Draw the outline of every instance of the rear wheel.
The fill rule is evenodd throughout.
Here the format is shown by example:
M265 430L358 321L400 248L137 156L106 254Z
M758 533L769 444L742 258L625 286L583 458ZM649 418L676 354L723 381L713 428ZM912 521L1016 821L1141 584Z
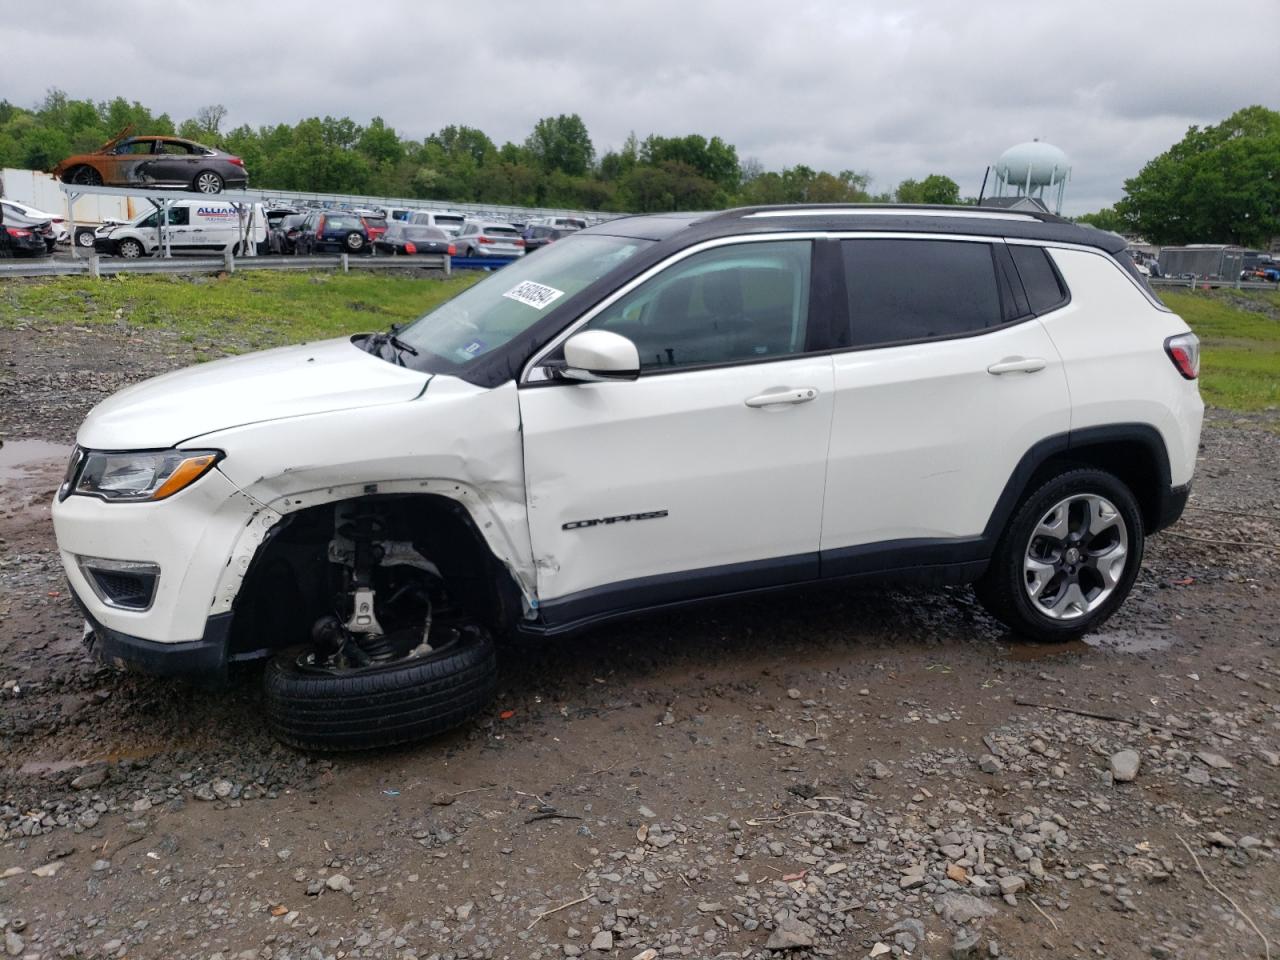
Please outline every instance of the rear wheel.
M198 192L206 194L217 194L223 192L224 182L220 175L212 171L203 171L197 175L193 183L193 189Z
M93 228L77 228L75 235L75 241L78 247L91 248L95 245L95 234Z
M364 236L354 231L347 234L344 240L344 244L348 252L355 253L361 253L365 248L365 240Z
M990 613L1017 633L1042 641L1063 641L1077 638L1096 628L1116 611L1131 589L1142 560L1145 536L1140 509L1130 489L1113 474L1090 468L1070 469L1042 484L1027 497L1011 519L994 552L989 569L976 586L978 596Z

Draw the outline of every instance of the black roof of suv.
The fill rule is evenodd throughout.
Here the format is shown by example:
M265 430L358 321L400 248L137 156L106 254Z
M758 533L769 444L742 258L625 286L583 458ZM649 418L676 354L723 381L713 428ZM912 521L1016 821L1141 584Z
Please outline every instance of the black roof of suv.
M688 230L689 242L721 236L800 230L877 231L947 233L1065 242L1095 247L1112 254L1123 250L1127 242L1116 234L1074 223L1051 214L980 207L919 205L842 204L834 205L776 206L747 207L718 212L673 213L619 218L590 228L583 232L623 236L662 241Z

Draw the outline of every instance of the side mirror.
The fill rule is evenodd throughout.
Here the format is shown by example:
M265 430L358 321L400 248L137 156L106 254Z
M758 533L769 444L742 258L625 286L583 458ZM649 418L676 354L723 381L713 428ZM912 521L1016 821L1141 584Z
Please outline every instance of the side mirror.
M588 382L596 382L612 380L633 380L639 377L639 357L635 344L624 336L601 330L587 330L571 336L564 344L565 367L558 372L565 378Z

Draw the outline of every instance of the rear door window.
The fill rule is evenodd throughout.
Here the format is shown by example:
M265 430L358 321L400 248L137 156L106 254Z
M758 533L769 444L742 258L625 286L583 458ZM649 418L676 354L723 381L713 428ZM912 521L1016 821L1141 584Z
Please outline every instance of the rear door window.
M855 348L966 335L1006 322L990 243L965 241L867 238L841 241L852 332L852 344Z
M1066 292L1049 260L1047 252L1042 247L1011 244L1009 249L1020 277L1032 311L1038 315L1048 312L1065 303L1067 299Z

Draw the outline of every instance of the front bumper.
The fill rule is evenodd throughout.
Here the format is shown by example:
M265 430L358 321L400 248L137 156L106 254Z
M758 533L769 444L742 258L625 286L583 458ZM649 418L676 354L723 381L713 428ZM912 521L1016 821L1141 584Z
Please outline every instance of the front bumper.
M137 671L156 676L187 678L205 683L221 683L227 676L229 636L233 615L229 612L208 618L203 635L198 640L172 643L151 641L108 627L96 619L73 586L71 592L86 619L85 647L100 661L117 669Z
M225 613L229 626L231 607L257 547L281 516L242 492L217 468L177 494L162 501L145 503L110 503L77 494L53 503L53 520L61 559L70 586L108 655L144 665L163 662L155 648L173 648L178 653L164 654L218 668L224 654L200 650L216 641L209 625ZM108 605L94 591L78 561L79 556L145 562L160 568L151 606L142 611Z

